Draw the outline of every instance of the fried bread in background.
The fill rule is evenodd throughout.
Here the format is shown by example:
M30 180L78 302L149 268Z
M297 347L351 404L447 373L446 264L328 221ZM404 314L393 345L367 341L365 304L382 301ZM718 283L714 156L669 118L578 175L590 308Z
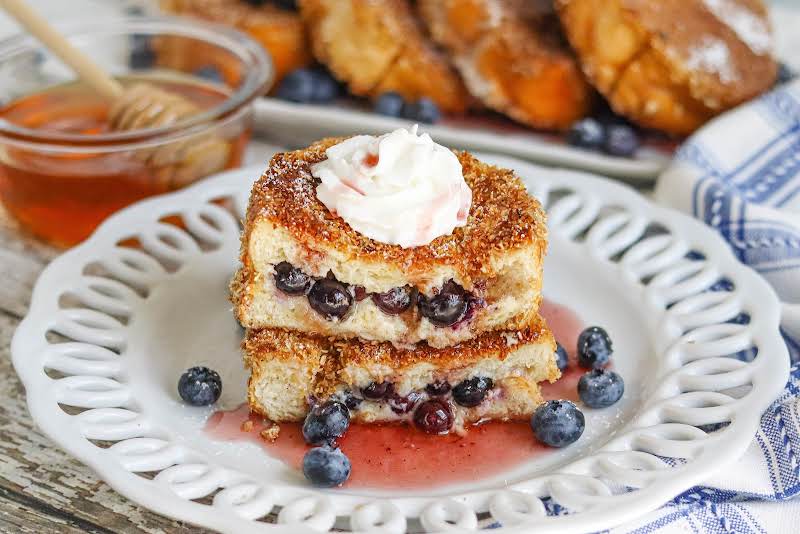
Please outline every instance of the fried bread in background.
M416 6L434 41L446 50L471 93L489 108L505 114L519 122L536 128L563 130L588 113L592 100L592 93L572 52L561 34L558 20L552 8L552 2L536 0L419 0Z
M463 113L470 105L472 100L464 85L446 57L435 48L423 30L407 0L299 0L300 14L307 26L314 56L340 80L346 83L352 94L374 98L387 91L395 91L408 100L415 100L421 97L431 98L444 112Z
M313 62L306 36L304 25L297 13L279 8L267 2L257 6L242 0L159 0L162 10L175 15L187 16L236 28L248 34L267 50L273 63L275 73L274 88L285 75L295 69L306 66ZM170 46L159 46L159 54L172 55L173 63L162 63L174 66L175 58L182 58L184 64L179 67L190 71L202 68L209 64L208 52L197 47L197 43L186 43L186 46L192 46L192 51L173 49L170 53ZM224 61L214 61L213 64L222 64L224 73Z
M677 135L688 135L714 116L769 89L776 79L778 66L772 55L771 31L765 4L760 0L556 0L557 9L568 39L578 55L587 77L606 98L615 111L642 126Z

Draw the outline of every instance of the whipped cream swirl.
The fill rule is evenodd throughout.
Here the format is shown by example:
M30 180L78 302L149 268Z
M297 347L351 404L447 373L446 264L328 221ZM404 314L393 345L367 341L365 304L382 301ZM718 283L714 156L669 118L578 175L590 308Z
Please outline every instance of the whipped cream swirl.
M312 175L321 181L316 190L317 197L331 212L339 215L356 231L374 240L407 248L426 245L439 236L450 234L456 227L465 226L473 195L464 179L460 162L452 151L434 142L428 134L417 135L417 125L410 129L399 129L379 137L364 135L352 137L326 150L327 159L312 166Z

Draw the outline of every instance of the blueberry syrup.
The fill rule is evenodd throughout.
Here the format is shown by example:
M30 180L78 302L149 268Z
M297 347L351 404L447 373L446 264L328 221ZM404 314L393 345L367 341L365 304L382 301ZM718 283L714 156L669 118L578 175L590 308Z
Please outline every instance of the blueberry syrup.
M471 428L465 437L456 434L432 435L407 425L352 425L338 444L353 464L351 475L344 488L408 489L429 488L468 482L501 474L530 459L554 450L535 441L528 422L489 422ZM261 445L269 455L296 469L300 469L303 456L310 447L304 442L300 423L281 424L279 437L274 442L261 438L261 432L266 428L262 417L249 414L247 405L236 410L215 413L208 419L205 431L212 439L223 440L249 441ZM555 384L541 383L543 398L577 400L577 382L585 371L578 366L575 351L577 338L584 326L575 313L556 303L544 301L541 310L556 338L569 352L569 367Z

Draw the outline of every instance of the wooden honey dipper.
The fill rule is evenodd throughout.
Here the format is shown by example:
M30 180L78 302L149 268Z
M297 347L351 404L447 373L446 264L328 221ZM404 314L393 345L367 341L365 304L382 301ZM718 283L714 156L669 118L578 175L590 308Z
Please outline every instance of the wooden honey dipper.
M25 28L77 74L80 78L103 98L110 102L109 119L112 131L131 131L170 126L184 119L200 113L201 109L182 96L141 82L126 87L112 77L70 42L22 0L0 0L0 5ZM211 134L197 134L188 139L175 141L161 147L140 151L147 162L157 168L159 175L169 187L179 187L224 169L229 157L232 144Z

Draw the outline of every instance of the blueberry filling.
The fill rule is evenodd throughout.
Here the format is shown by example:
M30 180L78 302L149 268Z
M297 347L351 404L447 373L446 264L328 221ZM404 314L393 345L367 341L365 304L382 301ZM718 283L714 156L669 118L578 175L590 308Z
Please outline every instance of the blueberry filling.
M311 282L310 277L287 262L281 262L275 266L275 273L274 275L276 287L280 290L288 295L301 295L305 294Z
M307 295L310 306L321 315L330 320L344 318L356 302L364 301L368 296L380 310L389 315L399 315L410 309L416 304L422 316L438 327L451 327L472 319L476 311L484 302L452 280L447 282L435 295L429 297L419 294L415 288L409 286L397 287L381 293L368 293L364 287L348 285L337 280L331 272L323 279L315 279L287 262L282 262L274 266L274 278L276 287L283 293L290 296Z
M439 396L447 394L451 390L451 386L449 382L445 380L437 380L425 386L426 391L429 395L434 396Z
M429 434L440 434L447 433L453 424L453 414L452 409L447 401L440 399L431 399L419 405L414 414L414 422L418 428Z
M483 377L472 377L474 378L464 380L454 387L452 392L453 398L457 404L466 407L473 407L479 405L484 399L489 390L493 388L493 382L491 378Z
M361 389L362 393L366 399L375 400L382 400L394 394L394 385L390 382L374 382Z
M336 280L325 278L315 282L308 294L308 300L310 307L328 319L342 319L349 311L353 303L354 297L349 291L346 285Z
M421 398L421 394L417 392L412 392L405 396L402 396L395 394L388 399L388 404L393 412L399 415L405 414L410 412Z
M418 305L421 314L436 326L443 327L447 327L455 325L463 319L467 313L469 306L470 294L459 285L451 280L445 284L437 295L429 298L424 296L420 296Z
M389 315L397 315L409 309L413 301L414 292L412 288L408 287L397 287L383 293L376 293L372 294L372 301L380 310Z
M391 411L400 416L413 413L411 418L416 426L425 432L435 434L447 433L454 423L453 403L468 408L477 406L486 399L488 392L494 388L492 378L477 376L460 381L454 388L446 379L437 379L426 385L424 390L411 391L405 395L397 393L394 385L391 381L373 382L360 389L363 399L354 397L350 390L346 390L342 393L343 403L352 410L357 409L364 400L387 405ZM351 399L356 401L351 407L350 403Z

